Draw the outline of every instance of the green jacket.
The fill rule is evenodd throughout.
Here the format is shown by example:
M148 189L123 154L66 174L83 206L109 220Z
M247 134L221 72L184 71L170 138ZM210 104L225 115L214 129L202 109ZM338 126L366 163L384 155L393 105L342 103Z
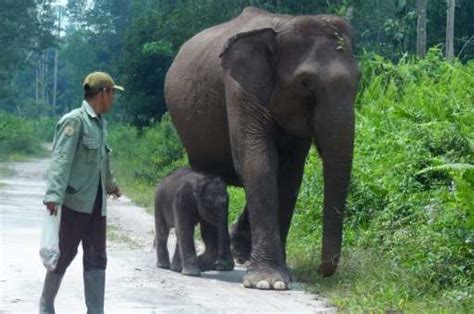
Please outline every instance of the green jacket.
M100 180L102 191L102 215L106 217L106 194L115 190L117 186L110 168L110 156L111 150L107 144L107 127L106 120L102 117L97 115L87 102L83 100L82 107L73 110L61 118L57 125L53 145L52 158L48 172L46 194L43 203L52 202L62 204L76 211L84 213L91 213L99 186Z

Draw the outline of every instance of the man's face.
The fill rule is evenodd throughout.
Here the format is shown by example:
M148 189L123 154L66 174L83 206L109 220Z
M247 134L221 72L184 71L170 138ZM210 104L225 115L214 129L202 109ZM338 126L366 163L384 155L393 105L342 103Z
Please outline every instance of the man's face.
M115 90L113 89L105 89L105 90L101 92L101 105L103 113L107 113L112 108L115 96Z

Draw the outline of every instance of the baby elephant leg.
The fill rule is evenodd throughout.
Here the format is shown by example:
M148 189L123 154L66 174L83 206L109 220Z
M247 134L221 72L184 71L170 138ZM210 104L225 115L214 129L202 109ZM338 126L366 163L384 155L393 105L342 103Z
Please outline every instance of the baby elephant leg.
M198 261L195 248L194 241L194 223L192 217L186 210L181 208L181 209L176 210L176 231L179 250L177 253L179 252L182 262L182 269L181 273L185 275L194 276L199 276L201 275Z
M218 254L217 245L217 229L205 221L201 221L200 224L201 234L203 241L205 245L205 250L198 258L201 271L214 270L216 266Z
M227 219L227 214L220 217L220 221L216 229L217 235L217 242L218 258L216 266L216 270L226 271L230 271L234 269L234 260L230 248L230 243L228 226Z
M217 228L206 222L202 221L201 224L201 234L206 247L205 252L199 256L199 262L202 271L211 270L218 270L222 271L233 270L234 266L234 262L230 250L228 231L226 230L227 235L220 235L220 232L225 232ZM225 230L227 225L221 227Z
M156 243L157 263L157 267L167 269L171 268L170 267L169 253L168 250L167 245L169 232L169 228L164 220L164 217L162 217L161 213L155 213L155 223Z
M171 264L171 270L175 271L176 272L181 272L182 270L182 263L180 250L179 245L179 244L177 241L175 248L175 250Z

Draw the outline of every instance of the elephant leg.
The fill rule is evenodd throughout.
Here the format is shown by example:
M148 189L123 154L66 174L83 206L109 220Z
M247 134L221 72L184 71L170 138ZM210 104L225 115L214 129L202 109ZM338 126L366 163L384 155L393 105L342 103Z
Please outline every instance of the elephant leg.
M155 215L155 223L156 243L157 263L157 267L167 269L171 268L170 267L169 253L168 250L167 245L169 233L169 228L164 220L164 218L160 212Z
M177 244L176 242L175 250L172 261L170 269L176 272L181 272L183 267L182 265L182 261L181 256L179 243L177 238Z
M251 249L251 236L247 205L246 205L237 222L232 226L230 234L231 242L231 248L232 254L237 262L238 264L243 264L250 259Z
M280 290L287 289L290 281L290 274L284 262L280 233L277 177L278 165L278 156L276 146L271 138L262 137L264 139L253 139L251 144L255 146L250 154L246 152L240 162L246 196L251 236L251 251L250 262L243 280L244 286L249 288L268 289L276 289Z
M290 274L285 264L284 259L280 234L279 217L278 168L278 155L277 140L278 131L267 109L258 103L256 97L249 97L244 93L231 93L231 84L225 88L229 88L227 110L234 168L241 178L245 192L251 240L251 248L250 261L243 279L244 286L248 288L286 290L290 281ZM231 78L226 83L234 84ZM246 225L242 222L242 226Z
M234 269L234 260L230 250L230 241L228 223L228 201L226 207L222 209L219 213L217 227L216 229L217 233L217 249L218 255L217 262L215 268L216 270L225 271L230 271Z
M200 224L201 231L201 235L205 245L205 249L204 253L198 256L199 264L201 270L204 271L213 270L217 261L217 229L205 221L201 221Z
M279 214L280 234L285 262L286 262L286 242L295 206L304 171L305 160L311 144L311 142L305 139L292 137L288 137L281 140L279 147L279 161L278 180L279 202Z
M182 263L183 267L181 273L185 275L194 276L201 276L200 272L199 263L197 258L196 251L194 243L194 221L185 208L181 208L175 212L177 220L176 227L177 237L179 244L179 252L181 255Z
M277 172L276 167L269 169L263 165L254 166L245 178L246 186L245 186L248 204L249 221L251 230L252 248L249 266L243 280L244 286L249 288L268 289L275 289L282 290L287 289L290 281L290 275L284 261L280 235L277 184Z

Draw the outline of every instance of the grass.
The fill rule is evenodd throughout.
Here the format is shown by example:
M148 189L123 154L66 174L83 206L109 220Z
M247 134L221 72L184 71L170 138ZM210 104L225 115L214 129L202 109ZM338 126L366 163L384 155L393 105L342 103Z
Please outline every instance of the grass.
M23 117L16 116L12 114L2 111L0 111L0 161L7 161L11 162L28 160L33 157L43 157L47 154L45 150L41 145L42 141L51 140L55 125L52 118L41 118L34 120Z
M138 206L145 208L148 213L152 214L154 209L154 186L147 182L143 182L134 178L130 173L130 168L125 162L119 161L114 161L112 166L114 173L117 178L118 184L124 194L129 195Z
M2 163L4 164L0 164L0 177L9 177L13 175L14 173L13 169L11 169L7 163Z
M7 163L0 163L0 179L2 178L6 178L11 177L14 173L13 169L10 168ZM1 182L0 183L0 188L4 186L5 186L5 184Z
M469 313L470 307L449 295L442 292L434 292L428 293L420 283L402 268L396 260L389 260L374 249L348 248L344 254L337 273L329 278L321 278L314 272L317 263L308 256L294 256L291 260L294 275L307 283L309 292L321 294L326 297L342 311L365 313L378 312L399 312L414 313L418 312L427 313ZM419 292L414 294L412 290L416 290ZM314 252L314 257L320 252Z
M19 162L26 161L30 160L34 158L42 158L46 157L50 154L47 150L40 146L37 151L29 153L18 153L20 152L10 153L5 159L5 161L10 162Z

